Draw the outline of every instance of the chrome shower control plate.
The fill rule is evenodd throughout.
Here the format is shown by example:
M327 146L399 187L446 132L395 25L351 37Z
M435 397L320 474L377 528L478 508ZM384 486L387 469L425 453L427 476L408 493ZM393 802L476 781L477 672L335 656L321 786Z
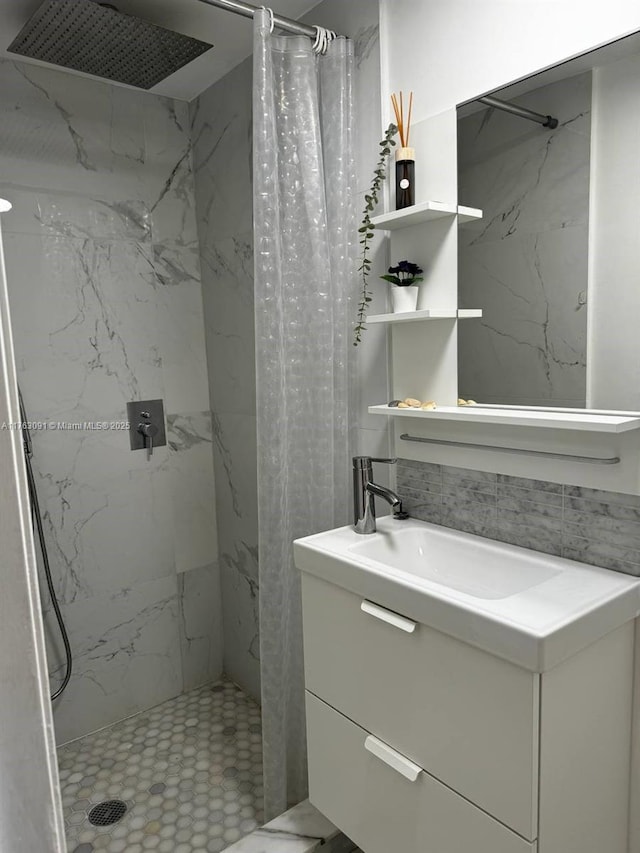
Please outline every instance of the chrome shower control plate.
M127 417L129 425L129 433L131 450L137 450L150 449L145 436L152 436L152 445L153 449L167 444L163 401L160 399L154 400L136 401L127 403ZM151 429L143 430L139 429L141 424L148 425Z

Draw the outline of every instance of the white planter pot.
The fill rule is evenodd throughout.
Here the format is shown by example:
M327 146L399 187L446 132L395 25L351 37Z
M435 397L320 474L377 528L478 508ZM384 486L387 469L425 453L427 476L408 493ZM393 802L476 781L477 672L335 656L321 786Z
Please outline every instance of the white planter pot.
M417 285L409 286L399 286L395 285L391 287L392 304L394 313L404 313L416 311L419 289Z

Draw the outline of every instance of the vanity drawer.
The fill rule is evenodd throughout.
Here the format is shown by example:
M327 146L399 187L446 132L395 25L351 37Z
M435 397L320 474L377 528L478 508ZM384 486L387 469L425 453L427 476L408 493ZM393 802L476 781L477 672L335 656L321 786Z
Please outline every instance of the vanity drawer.
M380 741L308 692L306 698L310 794L310 801L367 853L388 853L395 850L404 853L479 853L535 853L538 845L526 841L417 767L391 751Z
M537 838L538 739L539 729L539 676L441 633L383 610L384 602L368 603L361 597L309 574L302 575L306 686L308 690L465 797L529 840Z

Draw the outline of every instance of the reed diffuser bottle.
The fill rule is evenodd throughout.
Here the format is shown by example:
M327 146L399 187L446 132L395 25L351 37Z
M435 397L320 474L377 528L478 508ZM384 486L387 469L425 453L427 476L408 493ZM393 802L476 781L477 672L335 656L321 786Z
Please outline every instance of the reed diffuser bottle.
M408 114L405 123L403 93L400 92L399 100L394 92L391 97L396 119L401 146L396 150L396 210L400 210L415 204L415 149L409 146L410 127L413 98L414 93L410 92Z
M415 149L408 147L400 147L396 152L396 209L399 210L415 204Z

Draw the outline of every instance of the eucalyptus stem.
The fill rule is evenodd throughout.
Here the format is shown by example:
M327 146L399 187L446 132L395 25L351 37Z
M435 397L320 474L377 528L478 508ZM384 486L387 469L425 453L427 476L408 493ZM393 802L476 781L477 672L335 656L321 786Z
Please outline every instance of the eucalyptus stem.
M366 329L366 321L368 305L372 300L372 294L369 288L369 279L372 263L370 255L371 241L374 235L375 226L371 219L371 214L378 203L381 189L386 178L386 171L387 161L392 149L396 144L394 138L398 131L398 127L392 123L388 126L383 139L379 144L381 150L379 160L374 171L374 175L369 192L365 196L365 208L363 212L362 222L359 229L361 250L361 263L358 269L361 277L361 291L357 314L357 320L354 330L354 347L361 342L362 334Z

